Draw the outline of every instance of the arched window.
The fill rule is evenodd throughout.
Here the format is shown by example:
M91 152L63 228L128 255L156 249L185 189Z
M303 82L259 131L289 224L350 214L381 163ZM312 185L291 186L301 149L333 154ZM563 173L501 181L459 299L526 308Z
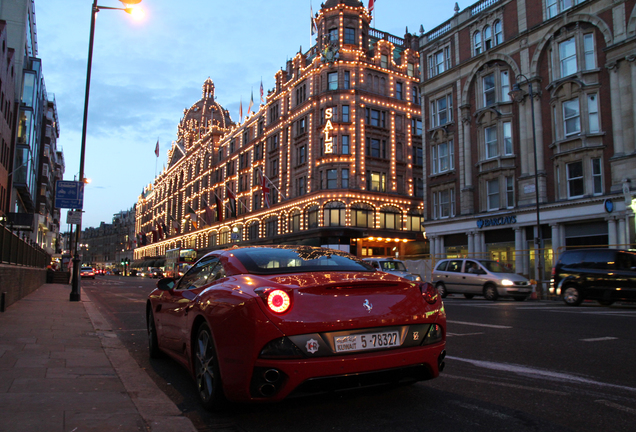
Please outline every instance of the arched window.
M208 241L208 247L212 247L217 245L217 232L213 232L209 234Z
M266 238L270 238L275 237L278 233L278 217L274 216L269 218L265 220L265 236Z
M475 55L479 55L482 51L482 44L481 33L482 32L478 31L474 33L474 53Z
M407 216L407 224L406 229L409 231L414 231L421 232L425 230L422 224L424 221L424 217L421 211L417 210L411 210Z
M356 227L361 227L374 228L374 208L367 204L361 203L357 203L352 205L351 212L351 226Z
M491 48L492 48L493 44L492 37L492 31L491 27L489 25L485 26L483 31L484 39L484 49L487 50Z
M222 245L229 244L231 240L230 239L230 233L229 229L224 229L226 230L221 231L219 241L219 245Z
M324 226L346 226L346 209L344 203L337 201L333 201L328 203L324 207Z
M306 210L306 217L308 229L316 228L318 227L319 207L316 205L311 207Z
M249 241L253 241L259 239L259 222L255 221L248 225L247 232Z
M289 231L292 232L299 232L301 229L301 214L299 210L293 210L290 215L289 218Z
M494 45L498 45L503 42L502 22L500 20L496 20L494 24Z
M402 230L402 217L401 210L396 207L383 207L380 212L380 229L385 229Z

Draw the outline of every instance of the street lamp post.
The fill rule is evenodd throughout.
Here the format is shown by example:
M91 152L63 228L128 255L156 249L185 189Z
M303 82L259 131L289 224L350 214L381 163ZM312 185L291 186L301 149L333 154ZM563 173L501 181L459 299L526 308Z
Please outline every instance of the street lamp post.
M538 284L541 279L543 266L542 264L543 244L540 220L540 205L539 182L537 147L534 105L534 95L532 83L525 75L520 74L516 77L516 81L510 94L515 100L519 101L523 99L524 95L520 87L519 81L522 78L528 86L528 95L530 99L531 109L532 129L534 156L534 167L535 173L534 177L535 183L536 217L537 235L535 239L536 250L535 257L537 264L537 272L536 279Z
M84 107L81 144L79 176L79 182L85 182L84 173L87 127L88 109L91 75L95 22L97 13L102 9L117 10L123 10L131 14L133 9L129 5L136 5L143 0L119 0L124 4L125 8L119 8L99 6L96 0L94 0L92 5L88 55L86 81ZM76 227L73 263L72 286L70 297L70 301L81 301L80 280L80 260L78 248L81 232L81 220Z

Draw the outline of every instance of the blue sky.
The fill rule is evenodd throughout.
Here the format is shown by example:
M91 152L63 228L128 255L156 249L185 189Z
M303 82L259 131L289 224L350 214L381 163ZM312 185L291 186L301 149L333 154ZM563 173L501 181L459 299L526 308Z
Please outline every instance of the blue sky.
M140 5L146 13L144 20L136 21L123 11L103 10L98 13L95 34L84 175L92 180L85 192L83 228L111 222L113 214L133 207L144 187L153 182L155 175L167 162L167 152L176 136L177 126L185 110L200 99L203 82L209 77L215 82L217 101L228 110L236 122L241 96L245 110L253 88L257 100L261 79L266 90L274 86L274 75L301 47L306 52L310 46L309 21L311 3L316 13L323 1L295 0L251 0L241 1L201 0L143 0ZM64 151L67 181L78 174L91 7L93 0L35 0L38 37L38 57L42 59L44 76L48 93L56 98L61 132L58 144ZM407 27L410 33L417 33L422 24L427 32L452 16L455 2L447 0L375 0L375 28L402 37ZM99 0L101 6L122 7L118 0ZM160 158L153 155L157 139L160 144ZM459 5L468 7L473 2Z

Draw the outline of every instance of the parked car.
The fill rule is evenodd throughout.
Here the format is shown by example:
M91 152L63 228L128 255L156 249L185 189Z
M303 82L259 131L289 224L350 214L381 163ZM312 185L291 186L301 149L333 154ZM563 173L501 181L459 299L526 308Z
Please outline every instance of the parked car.
M92 267L82 266L80 270L80 274L81 278L90 278L95 279L95 271Z
M262 402L282 400L291 394L303 394L389 383L413 382L437 377L444 366L446 331L446 318L442 302L432 284L412 282L393 275L378 272L361 260L342 251L304 246L254 246L212 251L196 262L181 279L165 278L157 281L157 288L149 295L146 311L150 357L167 353L188 369L195 381L199 398L205 409L217 409L224 400Z
M365 258L362 260L373 266L377 270L393 274L404 278L413 281L422 281L421 276L408 271L406 266L404 262L397 259L391 258Z
M163 277L163 273L161 269L157 268L152 268L149 273L149 276L152 278L161 278Z
M610 305L619 300L626 301L636 301L636 253L632 251L613 249L576 249L563 252L553 268L549 291L552 294L560 296L566 305L577 306L585 299L598 301L601 305Z
M432 273L432 282L443 299L449 294L459 293L470 299L477 295L483 295L486 299L495 301L498 297L512 297L516 300L523 301L531 294L532 287L528 279L521 275L516 274L506 267L496 261L482 259L464 258L446 259L439 262L435 267Z

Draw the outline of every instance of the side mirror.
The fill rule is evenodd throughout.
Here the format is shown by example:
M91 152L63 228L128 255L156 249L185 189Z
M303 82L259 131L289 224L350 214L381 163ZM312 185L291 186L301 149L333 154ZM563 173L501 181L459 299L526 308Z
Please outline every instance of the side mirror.
M159 290L164 291L168 291L173 290L176 284L176 280L173 278L163 278L158 281L156 285Z

